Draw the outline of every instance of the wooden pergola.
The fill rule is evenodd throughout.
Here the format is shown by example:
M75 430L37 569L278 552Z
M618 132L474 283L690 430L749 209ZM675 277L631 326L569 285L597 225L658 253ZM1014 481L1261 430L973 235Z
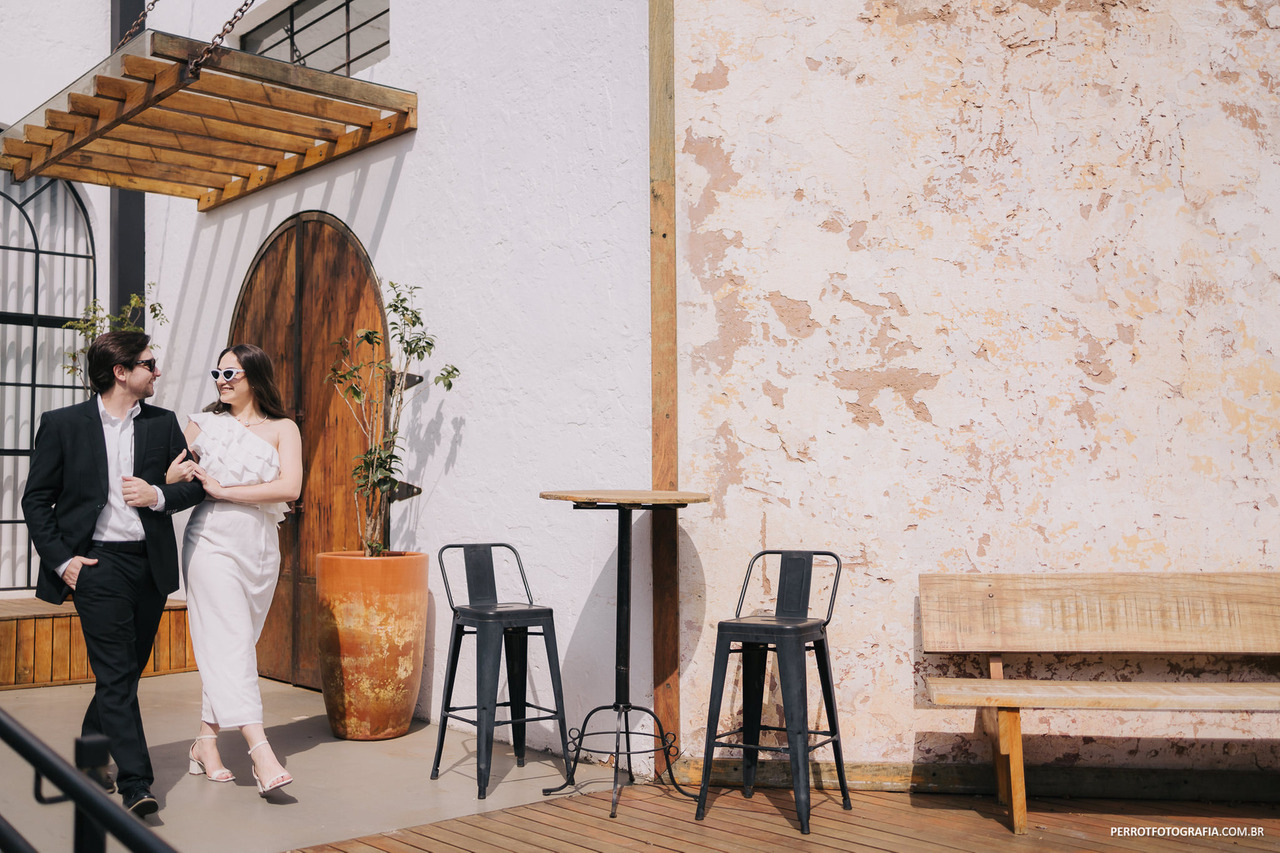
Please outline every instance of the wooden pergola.
M206 211L411 130L417 123L417 97L414 93L221 47L209 52L193 73L191 62L206 52L206 43L146 29L29 116L0 134L0 168L10 170L18 183L37 175L195 199L199 210Z

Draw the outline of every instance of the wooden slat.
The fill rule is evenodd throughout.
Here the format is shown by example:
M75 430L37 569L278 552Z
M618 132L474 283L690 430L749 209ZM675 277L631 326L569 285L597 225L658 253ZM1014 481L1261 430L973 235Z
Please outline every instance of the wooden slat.
M15 683L16 675L17 621L7 620L0 623L0 687L8 686Z
M237 176L231 172L213 172L152 161L129 159L90 151L82 150L69 155L62 161L64 166L82 168L133 176L195 187L202 192L214 187L222 185Z
M252 80L227 76L214 72L201 73L199 79L188 86L187 91L198 92L241 102L350 125L370 126L382 117L382 111L378 109L331 99ZM127 75L141 79L152 79L171 63L137 56L128 56L123 59Z
M180 92L170 96L164 103L165 108L224 120L251 127L271 129L298 135L314 140L336 140L350 130L346 124L264 107L236 103L225 99L184 92Z
M414 93L374 84L354 78L318 71L297 65L237 51L223 49L215 52L206 65L207 69L261 81L316 95L402 112L417 109L417 98ZM185 68L186 61L204 51L205 43L178 36L156 32L152 34L151 51L153 57L183 63L177 67Z
M371 129L359 128L348 133L335 142L322 143L309 149L303 157L282 158L270 169L261 169L249 178L233 181L221 190L208 193L199 201L198 210L207 211L293 176L337 160L372 144L411 131L416 125L416 114L401 114L397 113L379 121Z
M60 110L48 109L45 113L45 123L49 128L66 131L73 133L80 132L86 132L92 127L92 120L85 116L77 115ZM89 145L95 144L91 142Z
M158 76L154 81L144 84L140 90L123 102L107 102L114 106L98 112L96 118L86 129L68 135L65 142L55 145L46 153L40 153L27 164L19 164L13 169L15 180L24 181L32 175L45 173L48 167L56 166L61 159L104 133L117 123L127 121L186 85L190 78L185 66L175 65Z
M88 663L87 652L79 617L74 615L71 619L71 631L70 638L71 642L68 680L73 682L89 680L93 678L92 672Z
M94 170L71 166L58 165L44 168L40 174L50 177L101 185L194 199L200 199L207 190L185 184L180 184L99 170Z
M104 136L87 145L85 151L111 155L136 161L161 163L201 171L221 174L223 183L237 176L245 177L253 173L255 166L239 160L189 153L156 146L139 145Z
M34 623L33 681L37 683L49 683L51 679L52 667L52 618L38 618Z
M241 104L222 98L181 91L170 94L163 102L163 109L204 117L214 118L248 126L275 130L298 135L311 139L336 139L348 131L346 124L255 105ZM97 96L124 101L145 84L135 81L100 74L95 80Z
M35 620L25 619L17 623L15 676L13 681L14 685L31 684L34 680L35 638Z
M165 611L162 615L153 644L152 671L165 672L171 670L170 652L171 611Z
M233 122L172 111L162 107L155 107L132 118L132 125L189 134L271 149L281 152L304 153L314 145L314 140L294 134L243 125Z
M974 574L928 574L920 576L922 639L925 652L1086 652L1280 654L1280 573L1052 573L1028 575Z
M72 620L70 616L62 616L51 619L53 631L52 640L52 667L50 677L51 683L61 683L69 680L70 666L71 640L70 634Z
M123 125L114 129L106 136L112 139L151 146L158 149L217 157L252 164L256 167L271 164L277 161L281 155L275 150L188 134L127 125Z
M169 669L173 671L180 671L188 668L188 651L187 614L185 610L173 610L169 612L170 617L168 634L169 640Z
M930 700L936 704L967 707L1046 708L1095 708L1155 710L1280 711L1280 682L1243 683L1044 681L1019 679L945 678L926 678Z

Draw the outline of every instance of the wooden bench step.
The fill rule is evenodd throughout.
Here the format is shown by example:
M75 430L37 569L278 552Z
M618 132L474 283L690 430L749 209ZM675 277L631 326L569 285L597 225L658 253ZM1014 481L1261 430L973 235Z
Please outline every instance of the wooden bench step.
M930 700L937 705L965 707L1123 709L1182 711L1280 711L1280 683L1124 682L1074 682L1039 680L930 677L926 681Z
M53 605L33 599L0 599L0 690L92 682L93 674L89 666L78 616L72 603ZM192 671L196 668L187 625L186 601L171 598L167 603L157 634L151 658L143 676Z

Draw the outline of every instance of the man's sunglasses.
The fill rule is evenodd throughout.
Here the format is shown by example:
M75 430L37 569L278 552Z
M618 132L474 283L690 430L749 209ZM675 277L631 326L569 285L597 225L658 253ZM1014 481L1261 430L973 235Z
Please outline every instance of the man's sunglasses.
M244 373L244 369L228 369L214 369L210 370L212 378L216 381L220 379L227 382L231 382Z
M156 372L157 364L157 358L150 358L150 359L134 361L133 366L136 367L145 367L149 372L153 374Z

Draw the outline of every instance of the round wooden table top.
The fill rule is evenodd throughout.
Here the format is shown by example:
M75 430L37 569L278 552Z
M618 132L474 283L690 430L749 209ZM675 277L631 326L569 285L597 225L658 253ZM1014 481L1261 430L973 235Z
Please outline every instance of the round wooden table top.
M710 498L708 494L698 492L674 491L618 490L575 490L573 491L546 491L540 493L540 499L570 501L581 504L632 506L681 506L693 503L709 502Z

